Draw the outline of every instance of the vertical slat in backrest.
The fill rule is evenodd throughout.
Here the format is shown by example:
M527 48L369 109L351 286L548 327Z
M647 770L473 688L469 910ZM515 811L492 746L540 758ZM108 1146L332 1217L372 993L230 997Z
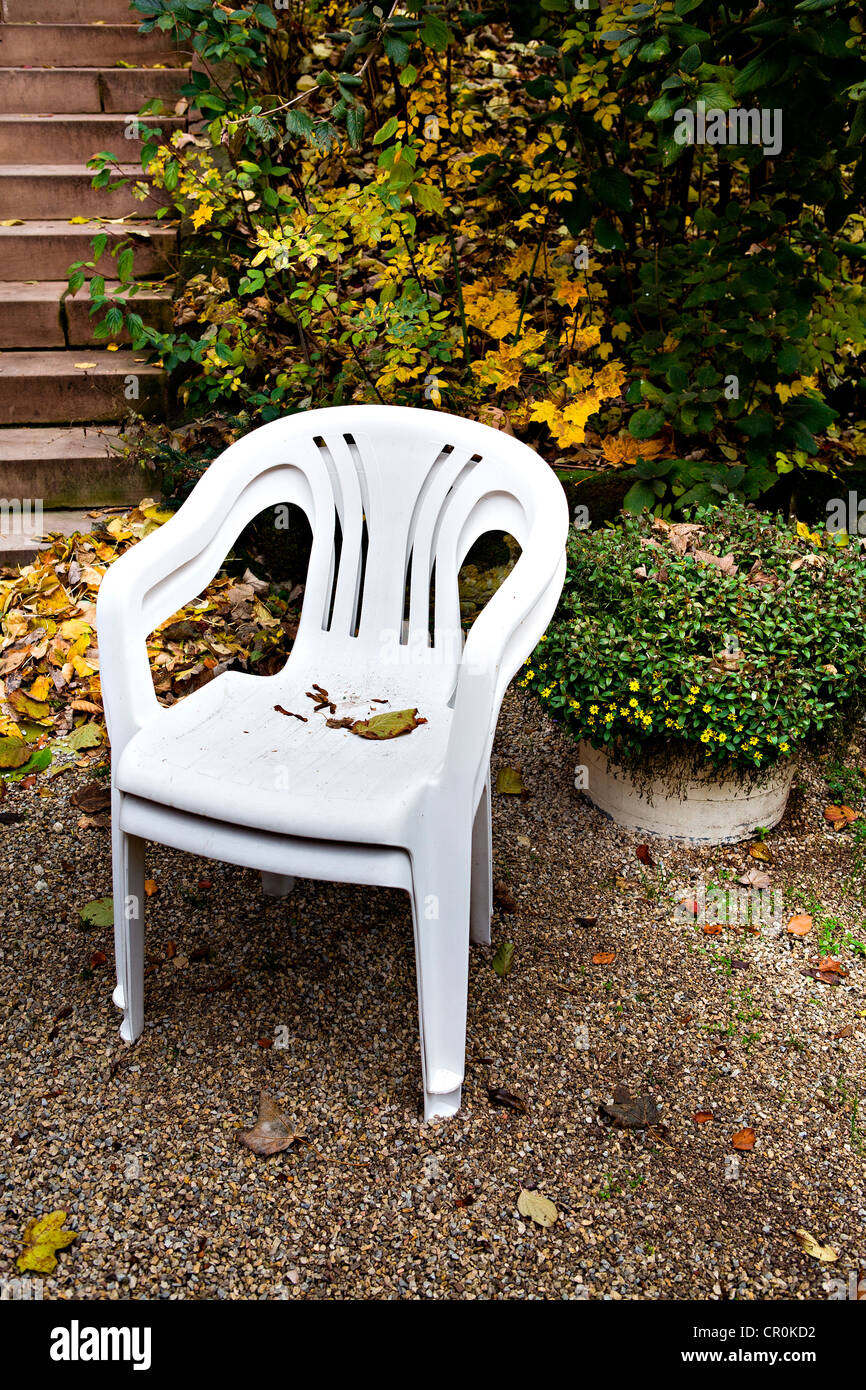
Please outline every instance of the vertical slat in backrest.
M331 572L332 592L326 595L323 613L323 628L342 637L354 635L357 621L362 567L362 544L366 509L362 486L362 473L354 446L347 436L330 430L326 436L315 436L314 441L330 481L341 532L341 547L336 576Z
M520 487L509 487L509 469L501 459L493 460L488 458L477 463L471 472L463 473L444 502L438 522L435 555L436 571L434 645L444 651L460 651L462 640L458 583L458 572L473 542L487 531L511 534L523 547L531 524L531 516L526 504L519 496Z

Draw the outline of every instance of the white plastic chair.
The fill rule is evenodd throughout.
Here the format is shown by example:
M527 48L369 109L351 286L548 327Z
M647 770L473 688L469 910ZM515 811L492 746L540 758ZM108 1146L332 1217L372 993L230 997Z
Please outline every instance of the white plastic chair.
M425 1118L452 1115L459 1107L464 1070L469 940L489 943L492 902L489 758L505 687L545 631L564 579L568 508L557 477L531 449L504 433L442 412L373 405L313 410L269 423L233 444L212 463L176 516L112 564L97 597L103 695L112 749L113 883L117 980L114 1001L124 1014L121 1036L131 1043L143 1032L144 840L258 869L265 894L284 895L297 877L405 888L413 902ZM168 709L155 698L146 649L147 636L210 583L242 528L260 512L289 501L308 514L313 540L298 634L285 668L270 677L226 672ZM462 639L456 574L472 542L486 531L510 532L523 549L517 564ZM401 737L375 742L327 725L305 694L314 682L328 691L341 718L415 707L427 722ZM307 723L276 712L276 704L305 716Z

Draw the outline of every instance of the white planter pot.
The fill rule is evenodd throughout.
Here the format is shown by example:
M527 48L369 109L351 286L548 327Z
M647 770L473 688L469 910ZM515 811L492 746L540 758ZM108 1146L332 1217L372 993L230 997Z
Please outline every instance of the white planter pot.
M693 844L714 844L733 843L750 837L758 825L769 828L781 821L796 768L791 758L776 764L756 781L722 776L715 768L686 773L684 760L677 755L647 783L645 774L636 781L626 768L611 761L605 753L582 741L579 754L587 782L582 788L592 802L618 824L641 833Z

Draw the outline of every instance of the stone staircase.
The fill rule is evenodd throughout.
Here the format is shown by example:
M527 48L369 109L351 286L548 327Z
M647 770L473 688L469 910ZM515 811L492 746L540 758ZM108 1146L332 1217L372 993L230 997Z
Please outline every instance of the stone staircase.
M139 500L142 477L111 444L130 410L150 416L166 409L165 375L119 338L116 352L92 335L87 288L64 299L70 263L91 258L91 238L106 232L110 245L132 238L135 277L159 281L170 273L177 246L177 228L153 218L154 204L136 202L129 187L113 192L93 189L86 161L99 150L111 150L140 180L139 145L129 121L146 101L159 96L173 113L180 88L188 78L187 59L161 31L139 35L140 15L123 0L9 0L0 0L0 225L0 288L0 564L21 563L34 555L39 530L72 531L84 523L84 509ZM136 296L136 309L148 323L169 326L172 294L159 286ZM166 114L144 120L162 129L185 124L185 117ZM97 267L111 292L114 263L107 253Z

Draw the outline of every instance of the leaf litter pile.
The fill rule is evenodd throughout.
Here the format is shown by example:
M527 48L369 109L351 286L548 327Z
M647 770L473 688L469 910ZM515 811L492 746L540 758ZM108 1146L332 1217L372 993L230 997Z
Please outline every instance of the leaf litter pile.
M96 598L101 579L114 560L172 515L147 499L123 514L94 514L92 532L57 538L28 566L0 571L0 777L19 782L48 769L52 775L73 765L82 766L102 758L105 734L96 631ZM270 674L282 668L295 636L302 585L279 593L247 571L240 581L222 575L150 636L148 651L157 697L168 706L228 669Z

